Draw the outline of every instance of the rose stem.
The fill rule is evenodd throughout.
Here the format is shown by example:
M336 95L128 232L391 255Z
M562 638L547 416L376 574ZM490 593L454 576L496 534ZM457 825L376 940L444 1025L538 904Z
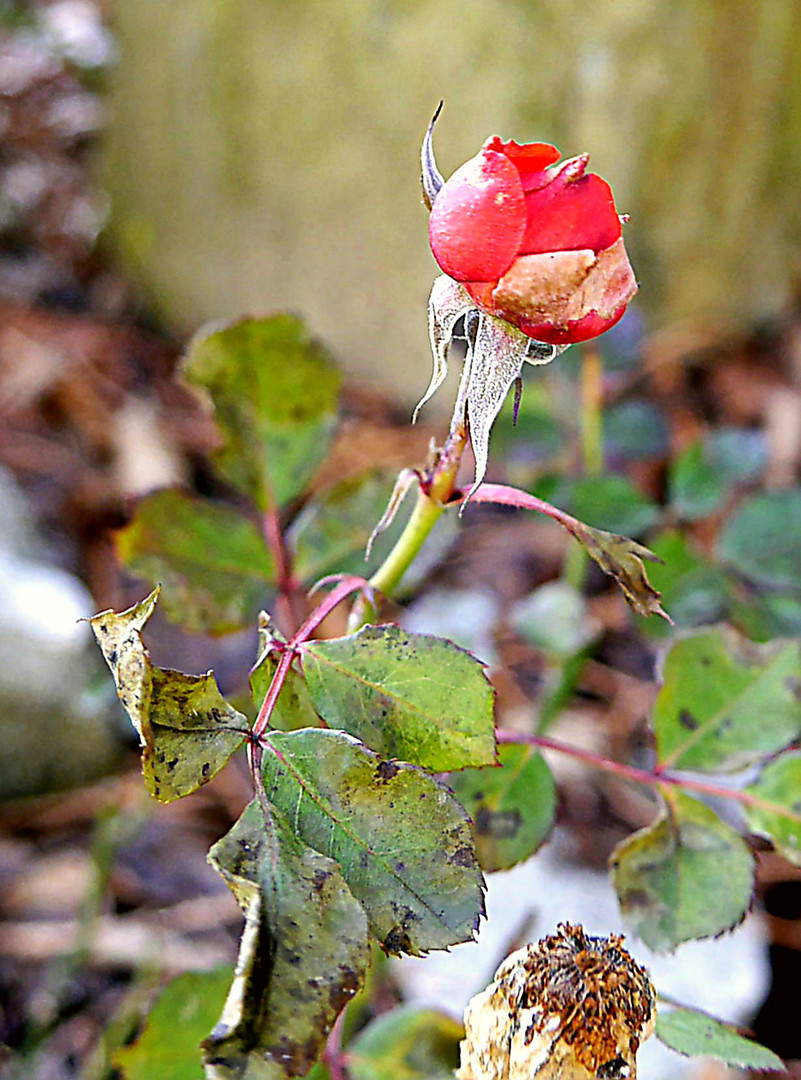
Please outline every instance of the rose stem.
M466 415L466 406L470 372L470 356L469 351L464 364L448 435L442 448L437 451L435 462L421 477L416 505L400 537L382 564L371 578L370 583L376 593L391 596L422 547L455 491L458 471L468 438ZM347 630L352 634L376 616L376 603L363 593L354 605Z
M727 799L787 816L787 809L747 791L728 788L657 770L650 771L621 763L592 752L537 734L529 734L500 730L495 733L499 743L506 743L531 745L565 754L601 771L613 774L630 781L658 788L664 787L676 787L716 797Z

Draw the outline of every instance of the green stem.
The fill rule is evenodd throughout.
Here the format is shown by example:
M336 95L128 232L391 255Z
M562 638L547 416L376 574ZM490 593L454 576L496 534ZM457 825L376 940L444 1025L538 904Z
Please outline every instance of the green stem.
M444 509L442 504L434 501L421 489L418 493L416 505L403 532L381 566L371 578L370 583L376 590L386 595L391 595L414 560Z
M433 465L421 475L417 503L400 537L382 564L371 578L370 583L376 593L391 596L424 544L435 524L454 495L460 463L468 441L466 414L467 391L470 378L471 357L468 353L463 369L448 435L442 448L437 451ZM354 605L348 624L348 632L353 633L377 616L376 602L363 593Z
M599 476L603 471L604 460L603 445L603 418L602 414L603 394L603 372L601 355L596 345L584 345L582 356L581 379L581 441L583 472L585 476Z

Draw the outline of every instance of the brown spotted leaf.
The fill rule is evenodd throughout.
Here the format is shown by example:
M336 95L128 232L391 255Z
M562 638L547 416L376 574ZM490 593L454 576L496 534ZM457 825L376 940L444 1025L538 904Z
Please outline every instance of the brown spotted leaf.
M144 780L149 792L162 802L170 802L189 794L210 780L225 764L242 742L247 726L247 719L227 703L220 693L212 672L197 676L154 666L141 638L141 631L153 612L159 593L158 587L143 602L121 613L107 611L92 617L90 623L115 680L118 695L140 737Z
M663 814L650 826L633 834L617 846L610 859L614 884L624 917L634 933L656 952L669 952L685 941L715 936L738 925L748 909L753 889L754 867L753 857L745 841L705 805L673 788L664 792L666 801Z
M745 768L777 752L801 735L801 642L777 640L759 646L740 637L726 627L711 627L689 634L673 644L664 661L662 686L655 703L653 717L659 763L664 767L711 772L730 772Z
M336 1017L363 984L369 960L367 920L363 909L351 894L336 863L303 844L278 812L271 808L267 821L256 799L246 809L234 827L212 848L208 859L229 885L246 917L235 974L220 1020L203 1044L207 1077L211 1080L233 1080L244 1076L272 1080L305 1075L318 1057Z
M272 731L267 737L264 758L264 784L268 801L290 820L299 839L338 863L350 890L366 910L371 931L387 952L418 954L472 939L483 911L483 878L477 863L467 816L450 791L422 770L403 762L384 760L342 731L308 729L285 733Z

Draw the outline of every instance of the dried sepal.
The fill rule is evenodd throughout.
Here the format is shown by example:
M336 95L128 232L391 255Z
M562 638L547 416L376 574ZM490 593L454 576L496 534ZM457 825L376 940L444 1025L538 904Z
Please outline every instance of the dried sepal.
M510 389L519 377L526 357L529 340L526 336L506 322L481 313L470 362L471 366L467 397L467 411L470 439L475 459L475 477L471 494L485 477L488 458L490 431Z
M437 167L433 147L433 130L444 104L441 100L426 131L421 150L421 182L423 193L423 201L429 211L431 210L434 200L444 184L444 180Z
M461 285L446 275L442 275L435 280L429 299L429 329L433 363L433 370L430 383L424 395L414 410L412 423L416 422L420 409L434 394L446 378L448 370L447 356L456 322L476 306Z
M647 974L622 946L622 937L613 934L608 938L586 936L583 927L560 923L555 934L515 952L502 963L489 987L470 1001L465 1014L466 1039L461 1043L461 1065L456 1080L551 1080L636 1080L636 1055L642 1041L652 1033L655 1022L655 992Z

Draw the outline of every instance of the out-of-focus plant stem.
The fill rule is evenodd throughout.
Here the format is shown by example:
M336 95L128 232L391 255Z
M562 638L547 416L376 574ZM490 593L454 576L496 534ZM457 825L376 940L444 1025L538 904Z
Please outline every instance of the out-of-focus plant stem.
M602 415L603 393L603 371L601 355L596 343L583 345L580 382L580 438L582 473L589 478L603 473L603 424ZM571 698L583 667L586 649L559 661L547 672L545 693L539 707L537 729L540 734L545 732ZM589 559L586 549L576 540L570 541L565 557L562 572L563 580L580 592L583 587Z
M582 473L586 477L600 476L603 471L603 424L602 420L603 378L602 357L595 343L583 345L580 382L580 438ZM579 542L570 543L565 559L562 577L569 584L580 590L584 582L589 557Z

